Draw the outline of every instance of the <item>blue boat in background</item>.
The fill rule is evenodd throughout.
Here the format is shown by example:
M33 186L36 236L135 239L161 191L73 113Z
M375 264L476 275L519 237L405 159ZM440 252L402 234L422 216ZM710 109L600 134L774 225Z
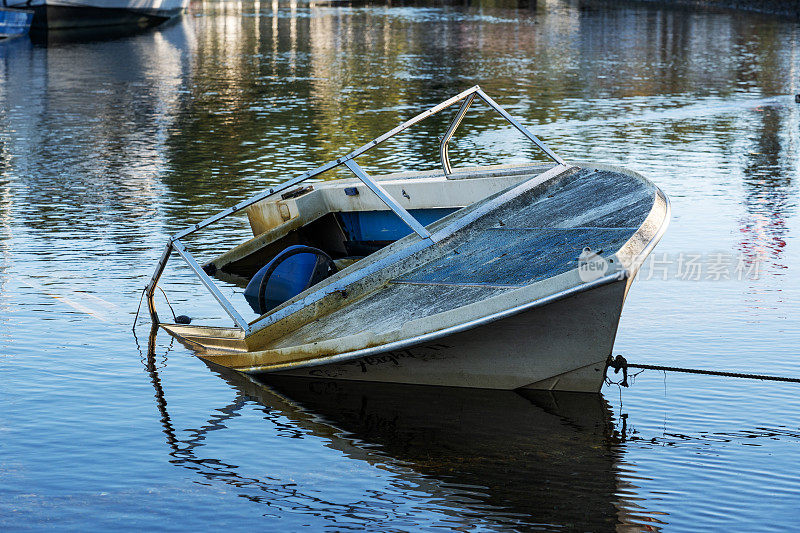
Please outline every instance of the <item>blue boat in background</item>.
M0 8L0 40L27 34L30 28L33 17L33 11L20 9L8 9Z

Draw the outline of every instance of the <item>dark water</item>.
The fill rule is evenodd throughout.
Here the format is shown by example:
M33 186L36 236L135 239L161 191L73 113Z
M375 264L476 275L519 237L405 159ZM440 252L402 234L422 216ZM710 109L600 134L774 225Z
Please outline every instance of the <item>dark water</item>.
M555 0L522 4L485 2L467 7L198 2L177 25L113 40L61 35L36 44L18 39L0 44L0 529L89 529L302 528L409 530L444 528L579 530L792 530L800 517L800 386L644 371L629 390L607 385L602 398L289 382L260 383L219 373L161 334L149 354L146 324L133 339L130 328L140 292L169 234L265 186L321 163L393 127L399 121L476 83L529 125L567 160L588 159L627 166L648 175L672 197L673 224L629 295L615 350L635 362L800 376L800 298L798 216L800 109L791 96L800 92L800 28L796 22L740 14L604 5L585 6ZM502 124L473 113L451 151L457 164L524 161L536 154ZM364 159L369 171L434 167L442 120L432 122ZM175 261L164 283L177 312L227 324L211 299ZM247 235L246 220L238 217L193 241L198 256L209 257ZM719 254L731 261L727 276L711 272ZM696 255L703 272L685 268ZM734 275L742 263L751 275Z

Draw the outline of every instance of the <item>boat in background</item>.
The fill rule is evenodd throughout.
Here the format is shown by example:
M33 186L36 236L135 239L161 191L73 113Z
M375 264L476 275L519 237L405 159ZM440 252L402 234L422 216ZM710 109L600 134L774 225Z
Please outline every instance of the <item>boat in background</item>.
M27 34L30 28L33 17L33 11L25 9L10 9L0 8L0 40L19 36Z
M14 10L28 10L33 12L32 29L58 29L87 28L105 26L129 26L144 27L156 25L178 16L188 7L188 0L16 0L4 0L5 6Z
M185 319L160 326L193 348L206 361L247 373L277 373L306 377L511 390L520 388L591 392L600 391L627 292L641 264L662 236L669 221L669 201L652 182L630 170L594 163L567 164L486 94L477 85L406 122L344 156L265 191L170 237L146 291L153 324L160 324L153 300L159 279L172 252L179 254L234 321L235 328L189 325ZM477 97L533 142L553 162L549 164L451 169L447 144ZM462 104L439 143L442 170L370 177L354 159L420 121L458 103ZM246 208L254 237L201 266L186 248L183 239L216 222ZM221 292L210 276L239 282L256 318L249 321ZM357 177L297 187L301 182L343 165Z

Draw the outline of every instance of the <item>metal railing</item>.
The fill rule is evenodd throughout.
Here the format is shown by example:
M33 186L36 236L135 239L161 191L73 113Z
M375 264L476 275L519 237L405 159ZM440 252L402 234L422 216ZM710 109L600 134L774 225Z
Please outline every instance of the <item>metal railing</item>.
M353 160L379 144L429 117L442 111L459 102L463 102L440 142L440 157L445 176L452 174L449 158L448 145L474 100L477 96L498 113L559 165L567 165L564 161L486 94L476 85L403 123L342 157L311 170L272 188L267 189L173 235L169 238L155 271L146 288L148 307L154 325L159 323L154 301L155 290L172 252L178 253L220 304L233 321L247 336L251 331L250 325L233 306L184 246L182 239L218 221L307 180L340 166L344 165L371 190L421 238L434 243L437 239L404 208L377 182Z

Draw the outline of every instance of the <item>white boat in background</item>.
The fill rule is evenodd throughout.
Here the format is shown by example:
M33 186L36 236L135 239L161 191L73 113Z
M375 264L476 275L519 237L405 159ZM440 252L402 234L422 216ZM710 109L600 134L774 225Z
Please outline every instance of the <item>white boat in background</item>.
M121 25L127 25L144 27L159 24L179 15L186 9L189 0L2 0L4 7L34 11L32 27L39 29L63 29Z
M153 322L195 349L204 360L246 373L273 373L305 377L513 390L522 388L590 392L600 391L625 298L639 267L664 233L669 219L669 204L665 195L647 179L629 170L593 163L567 164L476 86L406 122L347 155L254 196L171 237L146 291ZM544 152L555 164L451 169L447 145L474 99L480 98ZM354 161L358 156L424 119L460 102L461 106L440 142L442 170L371 177ZM232 318L235 328L188 325L186 318L171 324L160 323L152 300L160 277L173 251L181 256ZM254 237L201 266L184 246L184 238L236 212L247 209ZM248 321L220 291L210 275L246 286L244 295L257 317ZM296 188L299 183L340 166L346 166L358 179L330 181Z

